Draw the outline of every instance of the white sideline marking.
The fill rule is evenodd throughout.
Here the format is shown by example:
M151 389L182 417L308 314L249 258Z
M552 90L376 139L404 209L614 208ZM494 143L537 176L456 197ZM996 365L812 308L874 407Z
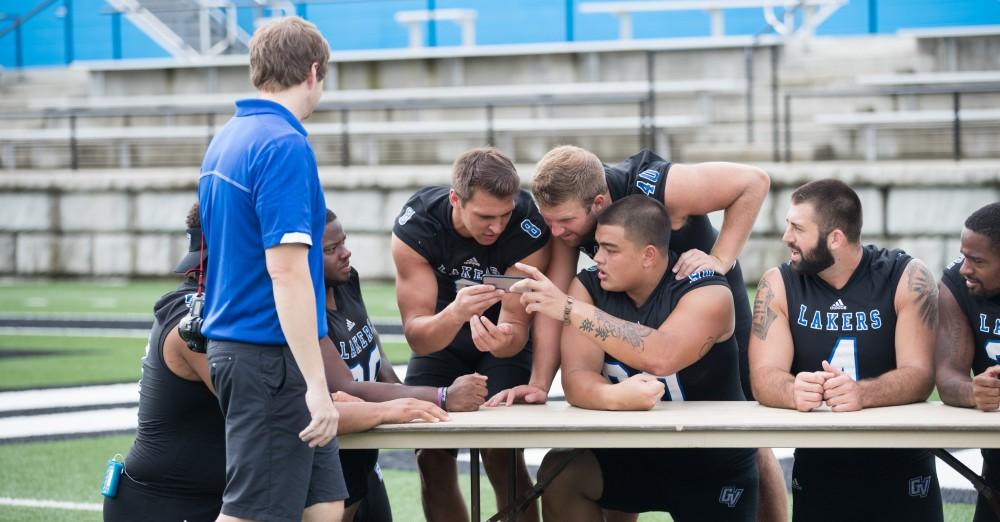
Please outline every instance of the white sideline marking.
M17 391L0 393L0 411L28 410L59 407L72 407L105 404L119 404L139 401L138 384L134 382L122 384L83 386L78 387Z
M10 417L0 419L0 439L31 437L126 430L135 429L137 425L137 407L129 408L112 408L107 410Z
M38 499L21 499L4 497L0 497L0 505L35 508L58 509L84 511L95 511L100 512L103 508L102 504L94 503L85 503Z
M77 328L33 327L2 327L0 330L0 335L49 336L96 337L148 338L149 334L149 330L131 329L111 329ZM139 347L145 347L140 344Z

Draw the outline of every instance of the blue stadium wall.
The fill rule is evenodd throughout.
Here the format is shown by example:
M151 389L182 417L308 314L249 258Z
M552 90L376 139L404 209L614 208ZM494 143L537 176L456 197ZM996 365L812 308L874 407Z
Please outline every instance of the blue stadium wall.
M617 38L617 18L604 14L580 14L577 8L581 0L327 0L315 3L297 3L298 13L317 24L335 50L399 48L407 45L407 30L393 20L396 11L435 8L472 8L477 10L477 44L498 44L604 40ZM57 0L21 25L19 30L11 30L14 20L42 4L39 0L0 0L0 66L7 68L17 67L60 66L76 60L100 60L167 57L166 53L121 15L116 15L103 0ZM1000 0L852 0L824 23L817 33L825 35L849 35L894 32L902 28L1000 24ZM703 12L679 12L675 13L651 13L635 17L633 30L636 38L690 37L708 35L709 17ZM761 9L727 11L726 24L728 34L754 34L766 28ZM427 46L450 46L459 44L459 29L453 23L439 23L426 32ZM256 7L241 7L239 13L240 25L250 30Z

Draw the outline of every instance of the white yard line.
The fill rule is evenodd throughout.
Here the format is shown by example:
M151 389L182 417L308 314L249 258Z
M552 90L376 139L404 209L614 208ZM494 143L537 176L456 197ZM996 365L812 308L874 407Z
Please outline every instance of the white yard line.
M39 336L60 336L83 337L113 337L136 338L148 338L149 334L149 329L118 329L110 328L106 329L88 328L27 327L0 327L0 336L22 335Z
M19 507L51 509L57 509L81 511L102 511L104 505L97 503L85 503L38 499L23 499L4 497L0 497L0 505Z
M51 408L72 407L107 404L120 404L134 402L138 402L138 383L119 384L33 390L0 393L0 412Z
M114 408L103 410L23 416L16 416L0 418L0 440L4 439L34 437L115 431L135 429L137 425L137 407L128 408Z

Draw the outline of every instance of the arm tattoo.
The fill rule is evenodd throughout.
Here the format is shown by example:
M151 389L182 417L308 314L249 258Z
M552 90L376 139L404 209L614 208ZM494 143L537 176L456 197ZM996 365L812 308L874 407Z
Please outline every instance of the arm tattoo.
M908 286L909 290L917 295L916 302L919 306L920 315L922 320L928 327L933 328L937 325L938 319L938 289L934 282L934 278L926 267L922 263L917 266L913 266L908 272Z
M775 295L773 290L767 280L762 280L758 287L755 299L753 312L752 331L755 336L761 340L766 340L767 335L771 325L777 316L776 312L769 306Z
M637 323L633 323L614 317L595 308L593 318L583 320L578 327L582 332L591 333L597 339L603 341L612 338L619 339L628 344L636 351L641 352L645 349L644 343L646 338L653 333L653 329Z

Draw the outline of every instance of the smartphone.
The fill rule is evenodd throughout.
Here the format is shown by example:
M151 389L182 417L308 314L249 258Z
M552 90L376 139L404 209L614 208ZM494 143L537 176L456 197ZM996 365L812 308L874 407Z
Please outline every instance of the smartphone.
M463 279L455 280L455 286L456 292L464 288L480 284L480 283L467 279Z
M483 279L483 284L487 285L491 285L498 289L510 292L510 287L514 284L527 278L522 276L485 275ZM519 293L518 291L513 293Z

